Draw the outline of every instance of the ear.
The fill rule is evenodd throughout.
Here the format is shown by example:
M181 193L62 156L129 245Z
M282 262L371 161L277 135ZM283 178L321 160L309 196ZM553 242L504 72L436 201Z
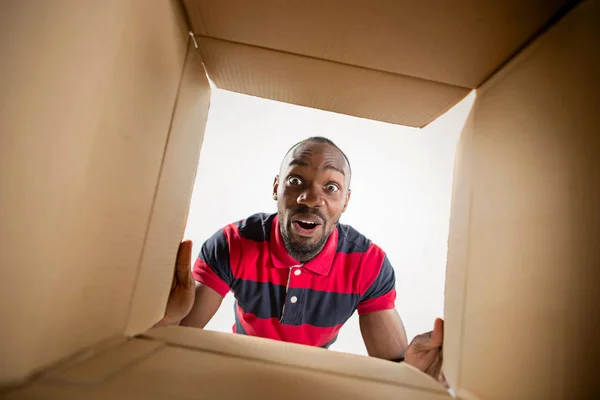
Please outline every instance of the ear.
M343 208L342 213L346 211L348 204L350 200L351 194L351 190L349 189L347 194L346 196L345 203Z
M272 196L275 201L277 200L277 194L279 183L279 177L277 174L274 179L273 187L273 191Z

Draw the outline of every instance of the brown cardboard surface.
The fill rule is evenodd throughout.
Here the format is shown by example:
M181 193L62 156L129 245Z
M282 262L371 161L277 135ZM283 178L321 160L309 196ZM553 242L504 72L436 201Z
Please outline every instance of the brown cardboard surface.
M170 291L173 274L173 267L178 247L184 232L204 134L210 100L210 87L198 52L190 40L186 62L182 77L162 165L160 177L138 274L127 327L127 334L140 333L151 327L163 317L165 305Z
M563 5L574 2L567 0L514 0L492 1L468 0L453 1L439 0L414 1L312 0L298 2L270 0L184 0L195 34L247 44L403 75L469 88L476 88L519 48L533 36Z
M142 331L160 317L170 282L177 242L181 236L208 105L208 86L198 59L186 52L185 27L175 1L149 3L136 0L87 3L65 0L51 3L22 1L4 4L0 16L0 263L0 384L19 382L38 371L102 341ZM455 175L446 291L445 372L461 399L548 398L586 398L600 393L596 375L600 358L598 342L600 253L596 249L600 221L599 96L600 2L586 0L481 88L461 139ZM291 398L448 398L437 385L408 366L280 343L175 328L151 331L146 339L137 338L71 363L10 394L9 398L200 398L266 397L269 392ZM210 26L199 39L209 72L220 85L283 101L419 126L467 94L464 88L376 70L370 65L351 66L353 57L370 60L369 52L402 54L369 39L373 50L343 28L324 37L319 53L300 55L302 49L265 49L289 41L296 44L295 33L270 39L277 43L239 44L238 30L253 24L212 16L209 23L237 24L228 40L210 39ZM479 5L488 17L476 18L467 9L464 30L485 38L498 16L524 15L491 35L504 37L496 49L509 48L547 19L564 2L540 1ZM427 27L403 24L424 38L453 35L447 20ZM391 3L372 4L376 12L360 16L381 27L381 8ZM296 33L295 21L258 18L267 29L274 22ZM419 44L429 56L447 51L426 41ZM427 75L445 68L434 59L421 69ZM301 24L316 26L306 37L318 33L323 21L302 19ZM449 16L459 3L434 2ZM333 43L358 43L356 49L329 49ZM471 62L483 65L493 58L486 52ZM459 79L476 77L468 65ZM348 2L349 13L355 13L359 3ZM451 74L456 64L454 58L446 58ZM326 8L338 2L306 4ZM273 3L256 2L257 9Z
M197 349L218 354L272 363L285 367L303 368L326 373L334 371L341 375L380 382L405 385L426 390L446 394L446 390L432 378L405 364L399 364L374 358L330 351L321 348L317 348L253 337L179 327L168 327L149 330L144 336L170 344Z
M337 63L203 37L197 37L209 77L219 88L304 106L387 122L419 127L424 126L448 110L466 96L471 91L465 88Z
M464 298L458 294L466 292L466 275L467 271L465 263L469 249L468 239L471 207L471 177L473 153L472 148L472 139L474 132L474 111L472 107L463 127L456 150L454 169L448 244L445 298L444 311L444 337L443 354L444 358L443 367L444 373L447 380L453 388L457 387L460 366L462 346L462 325L464 313Z
M139 0L88 2L66 1L47 2L3 2L0 18L0 141L0 251L2 267L0 271L0 322L0 384L22 380L34 372L107 338L124 334L136 277L184 61L187 41L178 3L172 1L156 2L151 5Z
M600 369L600 329L600 255L597 244L599 226L600 183L600 115L598 111L600 100L600 1L585 1L560 21L480 90L462 138L453 198L446 292L445 368L451 383L461 398L498 399L563 399L598 398L600 387L596 372Z
M5 398L10 399L62 398L95 399L103 398L126 399L171 398L232 399L237 398L260 399L274 399L284 396L291 399L424 399L430 400L451 398L442 387L410 366L302 346L275 342L271 340L208 332L190 328L174 327L151 332L154 340L134 339L99 356L71 366L51 377L41 379L30 386L13 392ZM229 349L232 344L234 349L226 354L215 352L214 348ZM395 378L373 379L378 374ZM281 346L287 347L287 351L280 353ZM247 349L241 348L240 343L249 345Z
M149 356L160 348L165 344L157 341L129 340L121 344L97 354L95 356L79 362L75 362L46 375L42 380L50 384L63 385L67 384L84 385L97 385L109 379L140 360Z

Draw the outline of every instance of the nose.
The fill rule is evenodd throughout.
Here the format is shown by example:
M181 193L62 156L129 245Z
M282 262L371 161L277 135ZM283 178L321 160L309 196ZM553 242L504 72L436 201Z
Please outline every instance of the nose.
M298 204L306 205L307 207L312 208L320 207L324 205L324 199L320 193L319 189L311 186L312 187L308 187L298 196L297 201Z

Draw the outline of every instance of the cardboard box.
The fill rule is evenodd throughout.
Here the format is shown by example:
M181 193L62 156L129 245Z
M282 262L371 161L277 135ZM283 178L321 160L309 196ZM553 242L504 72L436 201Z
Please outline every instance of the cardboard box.
M183 233L209 105L210 89L206 73L218 87L321 109L412 126L425 126L476 88L478 94L458 147L451 215L445 309L444 371L460 399L520 399L593 398L598 392L600 306L600 254L596 249L600 216L599 106L600 102L600 1L546 1L376 2L340 1L302 2L185 0L183 6L178 1L107 0L99 3L65 0L52 2L6 1L0 13L0 312L0 381L6 398L273 398L450 398L443 387L407 365L265 340L183 328L148 330L161 317L168 294L177 247Z
M251 337L177 327L156 329L143 336L120 343L89 359L75 363L48 375L27 389L13 392L6 398L77 398L101 399L110 398L136 399L159 398L268 398L285 394L286 398L295 399L309 398L321 399L370 398L396 399L400 396L413 399L441 400L450 398L444 388L419 371L405 364L395 364L381 360Z

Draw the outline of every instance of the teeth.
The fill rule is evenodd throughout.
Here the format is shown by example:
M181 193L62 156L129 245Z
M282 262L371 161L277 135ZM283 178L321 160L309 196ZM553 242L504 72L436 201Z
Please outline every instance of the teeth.
M306 224L309 224L316 225L316 223L307 221L299 221Z

